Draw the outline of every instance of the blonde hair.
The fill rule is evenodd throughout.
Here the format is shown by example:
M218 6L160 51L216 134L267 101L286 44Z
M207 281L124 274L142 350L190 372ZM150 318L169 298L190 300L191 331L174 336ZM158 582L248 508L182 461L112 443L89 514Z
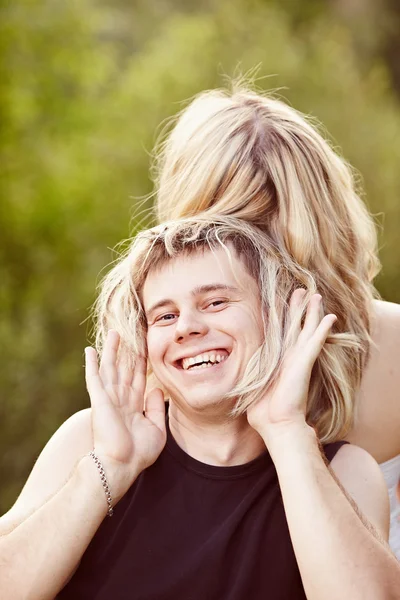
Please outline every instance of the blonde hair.
M159 220L172 219L204 213L209 216L215 214L232 215L261 228L272 240L281 253L287 252L298 265L313 274L318 291L323 296L326 312L337 314L339 331L351 332L365 352L352 348L342 348L340 376L353 397L359 386L370 342L370 312L372 299L378 295L371 282L380 269L377 253L377 238L373 221L356 191L351 168L336 152L305 116L278 99L246 89L239 83L232 92L216 90L202 93L189 104L173 122L174 127L163 135L156 149L154 166L156 199L155 210ZM340 375L331 371L330 378Z
M258 349L247 366L242 379L226 397L236 400L232 416L244 414L249 405L259 400L267 388L274 383L279 375L283 356L293 340L294 331L304 316L308 301L317 288L317 284L312 274L294 262L288 254L279 250L273 240L259 229L251 226L242 220L231 217L201 215L196 217L174 221L140 232L133 240L125 254L104 278L94 310L96 321L96 345L100 354L109 328L119 331L122 342L120 359L132 364L135 356L146 352L146 320L141 298L142 289L149 273L160 268L167 262L175 257L202 251L223 248L232 259L232 250L243 263L249 273L259 285L263 317L265 342ZM352 395L347 383L342 357L343 350L351 348L355 352L360 352L360 344L354 335L343 333L333 333L328 339L314 367L311 381L306 415L309 423L315 427L322 442L334 441L346 434L352 422ZM298 286L307 291L301 306L293 320L289 321L288 308L291 295Z

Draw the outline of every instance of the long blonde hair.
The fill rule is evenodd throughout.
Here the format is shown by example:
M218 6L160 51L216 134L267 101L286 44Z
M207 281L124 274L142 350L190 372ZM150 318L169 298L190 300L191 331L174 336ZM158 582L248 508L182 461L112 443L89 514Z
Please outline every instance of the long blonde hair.
M136 354L146 352L146 321L141 295L146 278L151 271L156 270L175 257L201 251L222 248L232 257L232 250L243 263L249 273L259 285L264 325L264 342L256 352L246 367L243 378L226 397L236 400L232 416L244 414L248 406L260 399L265 390L274 383L279 375L283 356L293 340L293 334L304 315L310 296L317 290L317 284L312 274L300 266L285 252L281 252L271 238L259 229L248 224L242 220L231 217L201 215L196 217L172 221L137 234L127 251L104 278L94 310L96 321L96 347L100 354L109 328L115 329L120 333L122 344L120 359L132 363ZM307 408L307 421L315 427L322 442L330 442L344 436L352 425L353 408L351 391L348 386L341 353L346 349L361 352L360 343L355 335L334 332L329 337L313 369ZM289 320L288 307L291 295L298 286L307 291L302 305L292 321Z
M370 342L370 322L371 300L378 295L372 283L380 268L377 252L376 230L372 219L356 191L351 167L333 149L309 119L285 103L269 95L264 95L234 84L232 92L216 90L201 93L172 122L156 147L154 166L156 203L155 208L158 220L172 219L204 213L210 216L214 214L232 215L261 228L282 253L287 252L298 265L313 274L318 291L323 295L326 311L338 315L338 330L352 333L363 349L362 354L354 348L341 348L340 372L330 371L329 378L340 377L354 399L359 385Z

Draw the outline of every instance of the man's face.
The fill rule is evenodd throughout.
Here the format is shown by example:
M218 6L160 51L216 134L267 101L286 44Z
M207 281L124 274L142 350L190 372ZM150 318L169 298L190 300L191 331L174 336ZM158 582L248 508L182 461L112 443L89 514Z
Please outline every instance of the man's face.
M250 358L263 341L263 328L260 297L257 284L247 271L244 265L231 247L231 262L223 248L212 252L208 250L188 256L182 256L171 260L160 269L149 274L143 289L143 301L148 321L147 345L149 361L156 376L176 405L184 410L190 408L196 411L216 406L226 393L230 392L243 374ZM233 402L225 409L231 409Z

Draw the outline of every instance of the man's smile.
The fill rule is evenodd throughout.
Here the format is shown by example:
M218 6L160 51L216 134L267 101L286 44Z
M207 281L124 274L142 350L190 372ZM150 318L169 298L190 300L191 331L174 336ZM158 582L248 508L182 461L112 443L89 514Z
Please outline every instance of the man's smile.
M201 368L206 368L220 363L227 359L230 353L227 349L218 348L212 350L204 351L200 353L198 351L196 354L188 355L175 361L176 366L186 371Z

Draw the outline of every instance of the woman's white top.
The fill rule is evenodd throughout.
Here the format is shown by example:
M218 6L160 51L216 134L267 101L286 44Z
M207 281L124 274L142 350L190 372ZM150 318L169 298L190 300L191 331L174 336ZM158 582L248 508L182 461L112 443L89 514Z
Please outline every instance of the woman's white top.
M396 493L396 489L400 479L400 455L399 455L379 465L383 473L389 493L390 505L390 532L389 543L393 551L400 561L400 501L397 497Z

